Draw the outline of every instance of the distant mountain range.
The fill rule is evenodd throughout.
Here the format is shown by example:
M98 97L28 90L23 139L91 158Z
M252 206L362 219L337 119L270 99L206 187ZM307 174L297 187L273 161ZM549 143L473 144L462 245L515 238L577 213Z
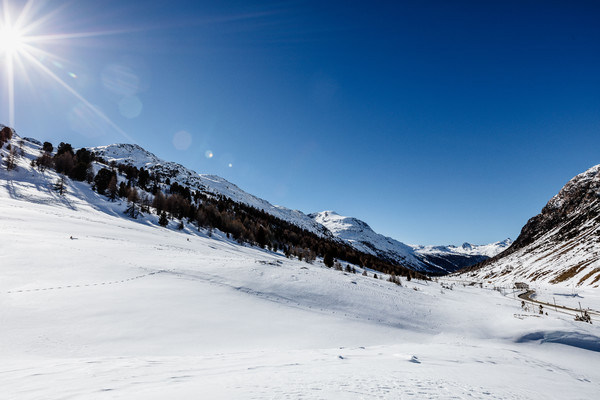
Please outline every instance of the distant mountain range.
M182 185L216 195L220 195L265 211L274 216L321 236L336 238L349 244L356 249L421 272L436 274L445 274L476 263L495 255L506 248L510 240L482 246L471 245L469 252L462 247L448 246L410 246L396 240L374 232L367 223L355 218L342 216L330 210L307 215L299 211L273 205L267 201L247 193L232 183L218 176L199 174L177 163L165 161L137 145L127 144L113 144L113 145L88 148L107 161L131 165L168 178Z
M597 165L571 179L546 205L539 214L529 220L514 243L504 252L460 273L463 278L475 280L486 280L506 284L518 281L529 283L543 282L565 286L600 286L600 165Z
M509 239L486 245L473 245L466 243L459 247L455 246L436 246L408 245L386 236L374 232L367 223L358 219L351 217L342 216L332 211L324 211L319 213L309 214L313 219L327 228L334 236L347 242L360 251L375 255L384 259L404 264L416 270L434 274L446 274L477 263L495 255L506 249L513 242Z
M430 265L434 265L446 272L452 272L470 266L488 259L499 254L508 248L512 243L512 239L508 238L504 240L485 245L477 245L468 243L464 243L460 246L449 245L447 246L429 246L415 245L411 246L419 258Z

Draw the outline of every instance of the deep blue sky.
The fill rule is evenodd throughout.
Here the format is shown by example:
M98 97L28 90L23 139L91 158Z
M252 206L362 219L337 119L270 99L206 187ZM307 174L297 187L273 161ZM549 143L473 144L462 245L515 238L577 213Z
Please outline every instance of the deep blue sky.
M272 202L308 213L328 209L363 219L379 232L408 243L435 244L485 243L517 236L521 228L571 177L600 162L600 3L593 1L500 1L329 2L121 1L32 1L37 17L53 12L32 34L108 32L112 34L32 43L50 54L15 66L15 127L20 134L54 142L67 141L78 147L133 141L165 159L179 162L200 173L219 174L249 192ZM9 122L6 76L2 74L0 121ZM42 64L80 95L79 99L39 69ZM81 99L106 115L112 125L96 115Z

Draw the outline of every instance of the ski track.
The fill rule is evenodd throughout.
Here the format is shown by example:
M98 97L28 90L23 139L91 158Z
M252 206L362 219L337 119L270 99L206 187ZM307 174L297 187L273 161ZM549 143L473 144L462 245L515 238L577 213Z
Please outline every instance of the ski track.
M154 275L166 272L168 272L164 270L158 271L119 280L99 282L95 283L79 284L74 284L51 287L38 288L30 289L24 289L12 290L4 292L6 294L12 294L32 292L45 291L52 290L73 289L87 287L95 287L109 285L113 285L125 283L136 280L148 277Z

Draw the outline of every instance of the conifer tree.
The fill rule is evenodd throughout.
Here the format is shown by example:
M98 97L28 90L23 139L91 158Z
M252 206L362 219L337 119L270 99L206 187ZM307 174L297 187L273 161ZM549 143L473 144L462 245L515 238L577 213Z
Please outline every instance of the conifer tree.
M259 247L264 248L267 243L267 234L265 229L261 224L258 229L256 236L256 240Z
M101 168L94 179L98 193L104 194L110 183L112 179L117 174L113 171L105 168ZM116 186L116 181L115 184Z
M328 252L324 256L324 263L327 267L331 268L334 264L334 260L332 254Z
M118 197L123 198L127 197L128 193L128 189L125 183L126 182L120 182L119 187L118 193Z
M15 163L16 153L14 147L10 147L8 155L5 161L5 164L8 171L16 169L16 161Z
M47 141L43 143L42 151L49 154L52 153L53 149L53 145L49 142Z
M13 134L13 129L3 125L0 125L1 129L0 130L0 148L9 140L12 138Z
M162 211L162 212L158 221L159 225L165 227L168 225L168 219L165 211Z

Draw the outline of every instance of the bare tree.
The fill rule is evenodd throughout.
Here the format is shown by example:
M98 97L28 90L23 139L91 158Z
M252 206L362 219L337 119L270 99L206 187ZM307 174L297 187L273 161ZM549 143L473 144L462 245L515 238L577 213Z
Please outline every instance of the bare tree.
M60 195L64 195L66 192L66 188L65 179L63 175L61 175L57 180L53 186L53 190L55 190Z
M139 202L139 195L136 189L132 187L129 191L128 198L129 205L125 212L125 214L129 215L132 218L136 219L140 213L137 203Z
M115 201L117 197L118 193L118 189L116 176L114 175L113 175L110 180L108 186L108 196L111 201Z

